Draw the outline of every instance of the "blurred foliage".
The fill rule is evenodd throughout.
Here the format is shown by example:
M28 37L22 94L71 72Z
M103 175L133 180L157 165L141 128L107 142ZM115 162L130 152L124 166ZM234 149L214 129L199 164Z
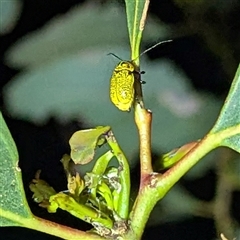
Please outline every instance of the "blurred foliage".
M213 1L203 0L197 0L193 1L185 0L177 0L169 1L163 0L159 6L156 1L153 1L152 7L152 11L155 12L161 11L153 8L162 7L169 8L169 14L171 13L170 9L174 10L174 17L171 17L176 21L170 25L174 36L186 36L197 35L207 49L208 48L221 63L225 73L230 81L232 80L239 62L240 47L239 40L239 28L238 13L240 9L240 5L238 0L227 1L217 0Z
M6 34L12 31L14 28L17 22L22 9L22 2L20 1L2 1L0 7L0 33L2 34Z

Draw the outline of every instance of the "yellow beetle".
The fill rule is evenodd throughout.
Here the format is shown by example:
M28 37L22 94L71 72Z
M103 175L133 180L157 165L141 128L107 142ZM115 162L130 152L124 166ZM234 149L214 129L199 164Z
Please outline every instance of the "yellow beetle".
M134 88L135 74L139 74L139 73L135 68L134 64L132 62L128 61L121 61L115 68L113 72L113 74L110 81L110 98L114 105L122 111L129 111L132 105L134 98L135 93Z
M110 81L110 98L112 102L116 107L122 111L129 111L132 105L135 96L135 92L134 85L135 80L140 81L141 81L140 74L144 72L140 72L134 64L134 60L130 61L124 61L114 54L113 53L109 53L108 55L112 55L121 60L119 64L117 64L113 72L113 74ZM158 42L158 43L142 52L136 59L144 54L150 50L163 43L169 42L173 40L168 40L166 41Z

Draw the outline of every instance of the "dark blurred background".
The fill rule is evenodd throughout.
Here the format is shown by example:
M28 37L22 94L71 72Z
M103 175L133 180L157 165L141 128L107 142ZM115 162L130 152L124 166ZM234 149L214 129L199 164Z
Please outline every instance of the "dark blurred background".
M54 114L49 113L48 117L42 122L37 122L12 113L6 102L5 93L5 86L12 81L17 81L16 77L32 68L28 66L9 64L9 50L18 41L30 34L40 32L52 19L66 14L75 7L82 9L87 3L94 9L101 11L108 6L109 2L114 3L120 12L124 12L124 1L105 0L99 1L53 0L49 1L35 0L22 0L17 2L16 11L11 13L17 16L7 27L1 31L0 42L0 71L1 75L0 88L0 101L2 113L16 143L19 153L24 185L28 202L33 213L38 216L79 229L90 229L88 225L64 212L59 210L56 214L49 214L32 201L28 185L38 169L42 170L41 178L45 180L58 191L66 189L66 181L62 166L59 161L64 153L69 152L68 140L73 132L90 125L83 113L81 118L73 116L65 121L59 121ZM206 1L151 0L149 16L168 30L168 36L173 42L159 46L146 54L150 65L161 59L167 59L184 73L195 92L202 94L210 94L217 101L222 102L226 96L238 65L240 48L239 40L240 24L238 14L240 10L240 1ZM177 239L190 240L208 240L217 239L213 217L195 216L198 214L184 214L174 219L157 221L153 224L149 223L142 239L153 239L172 240ZM185 189L193 197L200 200L210 202L215 196L217 177L215 165L213 164L207 170L195 178L185 178L180 181L179 186ZM0 228L0 234L6 239L56 239L58 238L27 229L7 227L9 228ZM239 192L235 190L230 208L235 220L240 220L239 207L237 203L240 199ZM143 41L143 49L152 46L157 40L150 39ZM133 170L133 185L137 185L138 179L136 174L139 170L137 163ZM2 1L0 11L2 15L6 9ZM153 154L158 155L166 149L157 149ZM158 210L157 215L161 215L162 207ZM181 193L175 197L181 201ZM168 216L166 208L163 216ZM139 155L135 154L135 160ZM93 27L92 31L96 31Z

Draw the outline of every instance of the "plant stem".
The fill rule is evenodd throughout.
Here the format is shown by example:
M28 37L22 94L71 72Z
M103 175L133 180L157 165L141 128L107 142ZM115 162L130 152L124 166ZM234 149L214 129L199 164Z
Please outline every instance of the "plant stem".
M214 148L212 144L213 140L211 136L203 140L199 146L194 148L194 151L191 150L183 159L186 160L181 160L173 167L165 173L163 175L158 173L150 173L143 178L141 178L141 187L130 216L130 227L135 235L135 239L140 239L142 235L145 226L151 212L156 203L166 195L166 194L177 181L199 160L212 149ZM189 155L187 158L186 156ZM141 221L138 220L141 219Z
M34 219L29 219L29 222L27 221L26 227L56 236L60 237L64 239L78 240L80 239L99 240L103 239L103 238L95 234L93 234L82 231L65 226L59 224L43 219L36 217L32 218Z
M151 212L158 200L158 194L159 196L157 189L149 187L150 186L146 186L140 190L138 194L138 196L135 202L129 218L130 226L131 231L130 231L126 237L126 239L141 239L144 229L149 217Z
M65 239L77 240L82 239L95 240L99 240L103 239L103 238L95 234L89 233L87 233L83 231L75 229L56 223L43 219L40 218L33 215L29 218L26 218L16 214L12 212L1 209L1 217L8 219L19 224L16 226L21 226L27 228L35 230L55 236Z
M135 201L134 205L129 217L130 221L130 227L131 231L127 234L126 239L140 239L144 230L144 228L151 212L157 201L156 197L158 194L153 193L157 190L155 188L151 188L149 184L152 172L153 172L152 168L151 159L151 129L152 113L149 111L141 107L141 105L136 103L135 106L135 121L138 129L140 142L140 157L141 175L139 192L136 200Z
M152 114L149 110L143 109L142 109L140 105L136 104L135 111L135 121L138 129L140 142L140 155L141 175L141 184L145 176L153 172L152 168L151 157L151 130Z
M156 183L156 188L158 188L159 194L159 200L168 192L173 185L203 157L212 150L220 146L222 146L222 142L226 139L228 139L233 136L240 133L240 124L215 133L209 133L205 138L200 141L175 165L170 169L162 175L160 174L156 175L156 179L154 180Z
M220 146L224 140L229 138L237 134L240 134L240 125L237 125L216 133L210 133L203 139L196 144L179 162L166 172L164 174L154 173L145 174L144 178L141 178L141 185L138 196L136 200L133 208L130 215L130 225L131 231L128 236L132 235L133 239L140 239L142 235L144 227L151 212L156 203L166 195L166 194L179 179L189 170L203 157L212 150ZM141 159L141 163L148 169L148 164L147 159ZM145 126L143 123L141 127Z
M158 174L158 175L155 180L156 182L156 186L161 194L160 193L159 199L161 199L171 188L184 174L188 171L203 157L212 150L217 147L217 144L215 140L214 142L214 136L210 135L207 135L204 139L199 142L177 163L171 168L162 175Z

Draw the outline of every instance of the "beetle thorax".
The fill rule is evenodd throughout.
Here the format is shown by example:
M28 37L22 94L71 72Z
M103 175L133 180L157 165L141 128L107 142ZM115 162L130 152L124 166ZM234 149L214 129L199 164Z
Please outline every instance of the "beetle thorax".
M132 72L134 72L134 66L131 62L127 61L122 61L116 66L115 71L119 71L126 70Z

